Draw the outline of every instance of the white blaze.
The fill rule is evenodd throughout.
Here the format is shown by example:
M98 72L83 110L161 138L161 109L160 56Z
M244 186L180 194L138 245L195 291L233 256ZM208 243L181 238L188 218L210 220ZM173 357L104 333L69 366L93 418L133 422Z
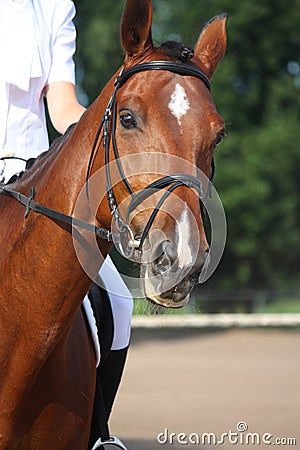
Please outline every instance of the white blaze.
M181 85L177 83L174 91L172 95L171 94L171 99L168 106L170 110L177 120L177 121L180 127L181 125L181 118L186 115L188 111L190 108L190 104L185 90Z
M178 239L178 248L179 266L183 268L184 267L189 265L193 263L193 257L192 250L190 246L190 235L191 237L190 221L188 215L188 206L184 210L182 215L177 225Z

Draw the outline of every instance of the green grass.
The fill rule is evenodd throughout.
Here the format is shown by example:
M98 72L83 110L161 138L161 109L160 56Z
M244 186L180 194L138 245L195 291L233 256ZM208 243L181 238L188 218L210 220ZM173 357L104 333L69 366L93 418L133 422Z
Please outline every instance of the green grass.
M266 305L264 313L300 313L300 299L281 299Z

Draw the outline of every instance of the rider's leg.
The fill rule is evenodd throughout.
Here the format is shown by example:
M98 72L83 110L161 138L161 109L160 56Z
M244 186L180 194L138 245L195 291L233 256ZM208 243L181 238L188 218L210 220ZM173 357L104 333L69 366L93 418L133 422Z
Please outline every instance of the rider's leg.
M100 275L105 285L106 290L99 286L94 285L89 295L97 319L101 353L101 361L97 370L97 384L93 415L90 444L99 438L99 435L105 434L107 421L120 383L125 363L130 339L130 327L133 305L132 296L118 273L110 258L107 258L100 272ZM105 420L103 424L103 416L105 416Z

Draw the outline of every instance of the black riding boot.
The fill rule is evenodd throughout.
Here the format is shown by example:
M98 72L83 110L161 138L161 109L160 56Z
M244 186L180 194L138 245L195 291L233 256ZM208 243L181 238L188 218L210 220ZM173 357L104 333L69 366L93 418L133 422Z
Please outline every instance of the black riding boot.
M109 438L109 432L107 424L115 397L120 383L126 359L128 348L112 351L111 346L113 338L113 319L109 296L104 289L94 284L89 294L89 298L93 309L97 324L100 343L101 357L101 361L97 369L97 377L91 429L88 450L91 450L96 441L101 437L103 441Z

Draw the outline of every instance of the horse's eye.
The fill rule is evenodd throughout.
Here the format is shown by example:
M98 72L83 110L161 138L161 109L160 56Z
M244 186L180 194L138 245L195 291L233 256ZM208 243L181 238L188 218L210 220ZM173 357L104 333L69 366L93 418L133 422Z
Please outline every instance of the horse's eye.
M222 131L218 133L217 138L216 138L214 143L214 147L218 146L223 140L226 136L226 134L225 130L222 130Z
M136 127L137 125L137 123L133 114L127 111L124 111L120 113L120 122L123 127L127 129L131 129Z

